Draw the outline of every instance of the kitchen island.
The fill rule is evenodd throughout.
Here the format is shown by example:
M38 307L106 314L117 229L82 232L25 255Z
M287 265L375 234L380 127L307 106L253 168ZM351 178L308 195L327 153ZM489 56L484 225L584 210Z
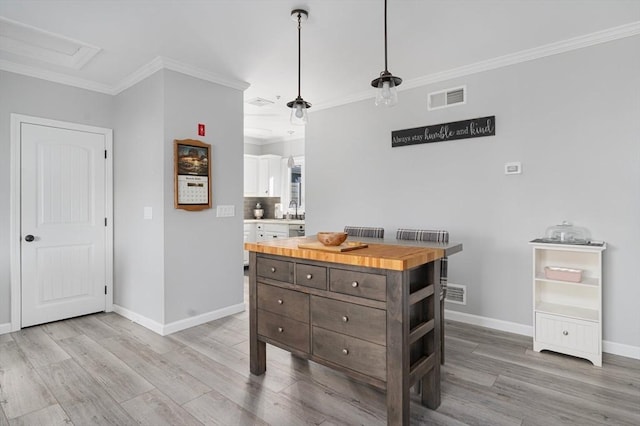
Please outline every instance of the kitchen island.
M369 246L350 251L340 252L298 248L299 244L317 242L314 236L246 244L244 248L250 252L249 282L250 304L250 371L258 376L266 372L266 343L280 347L300 357L312 360L340 371L351 377L386 391L388 425L409 425L410 387L420 382L422 404L435 410L440 404L440 338L441 316L439 299L440 289L440 258L462 251L462 245L454 243L429 243L357 238Z

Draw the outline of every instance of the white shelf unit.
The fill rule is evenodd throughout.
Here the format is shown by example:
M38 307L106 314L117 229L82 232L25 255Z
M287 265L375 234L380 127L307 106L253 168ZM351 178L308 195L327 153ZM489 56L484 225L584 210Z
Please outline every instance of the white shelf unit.
M534 351L549 350L587 359L597 366L602 366L602 254L607 245L574 245L531 242L533 250L533 322L534 326L533 345ZM545 278L545 267L554 267L576 269L582 270L582 279L579 283Z

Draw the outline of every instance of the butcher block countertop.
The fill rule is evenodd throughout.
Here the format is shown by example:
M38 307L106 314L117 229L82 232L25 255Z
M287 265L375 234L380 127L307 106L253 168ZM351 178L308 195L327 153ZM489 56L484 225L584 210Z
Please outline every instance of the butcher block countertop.
M386 239L356 238L347 240L367 243L367 247L345 252L331 252L313 249L301 249L297 245L317 242L316 234L311 236L282 239L277 239L272 241L245 243L244 248L249 251L267 254L349 265L403 271L427 263L458 252L462 250L462 244L456 243L433 243Z

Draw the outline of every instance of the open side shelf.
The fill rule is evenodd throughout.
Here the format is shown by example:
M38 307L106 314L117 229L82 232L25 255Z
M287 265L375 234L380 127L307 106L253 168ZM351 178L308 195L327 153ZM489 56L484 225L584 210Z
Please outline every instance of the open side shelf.
M544 302L540 302L536 304L535 311L538 312L562 316L564 317L580 319L590 321L599 321L599 312L598 310L579 307L567 305Z

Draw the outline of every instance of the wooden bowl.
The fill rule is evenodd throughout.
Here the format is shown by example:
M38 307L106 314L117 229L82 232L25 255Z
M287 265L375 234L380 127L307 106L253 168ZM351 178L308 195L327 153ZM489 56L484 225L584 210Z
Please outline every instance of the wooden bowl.
M328 246L338 246L344 242L347 238L348 234L343 232L317 232L317 238L323 245Z

